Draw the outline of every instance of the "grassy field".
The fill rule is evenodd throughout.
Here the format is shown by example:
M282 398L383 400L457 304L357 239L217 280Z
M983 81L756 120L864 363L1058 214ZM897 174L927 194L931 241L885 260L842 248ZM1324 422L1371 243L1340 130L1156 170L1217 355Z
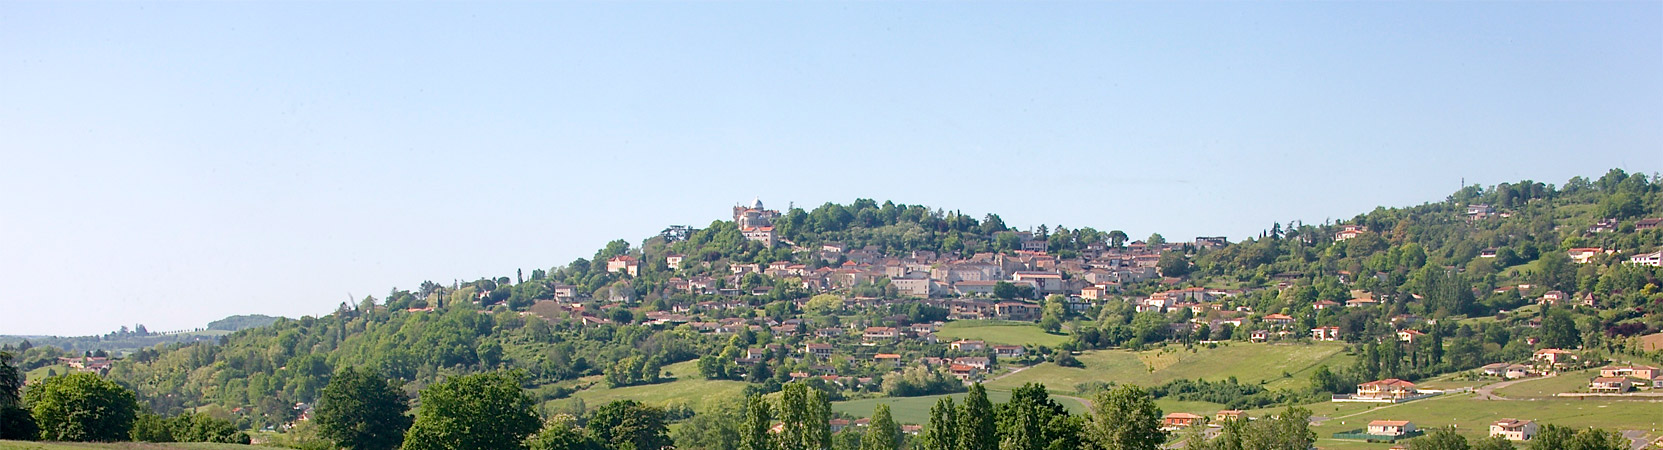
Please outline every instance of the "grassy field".
M1580 371L1566 372L1557 376L1530 380L1498 389L1495 393L1504 397L1515 398L1552 398L1554 394L1566 392L1585 392L1590 379L1599 375L1599 371L1595 369Z
M92 449L115 450L232 450L269 449L272 447L263 447L229 444L193 443L89 443L0 441L0 450L69 450Z
M1486 436L1490 422L1504 418L1515 418L1573 427L1597 427L1615 430L1643 430L1656 439L1663 424L1663 403L1627 400L1586 400L1488 401L1475 399L1472 394L1454 394L1394 405L1331 403L1306 405L1315 415L1328 419L1313 427L1319 438L1318 447L1334 449L1385 449L1391 445L1340 441L1329 438L1333 433L1362 428L1371 420L1409 420L1422 429L1454 425L1460 433L1471 439ZM1271 410L1252 412L1261 415Z
M1044 383L1052 392L1073 392L1077 384L1089 381L1128 383L1150 386L1181 378L1201 378L1219 380L1234 376L1243 383L1265 382L1271 388L1293 387L1308 382L1311 371L1323 364L1336 368L1348 366L1353 358L1342 353L1343 345L1334 343L1302 344L1258 344L1234 343L1212 349L1197 346L1193 353L1175 345L1166 349L1137 352L1122 350L1085 351L1078 359L1085 364L1086 368L1068 368L1046 363L988 383L990 389L1008 390L1030 382Z
M571 404L576 399L582 399L588 408L595 408L617 400L629 399L655 406L684 405L700 411L707 399L717 399L740 396L746 383L740 381L718 380L706 380L698 375L697 360L668 365L663 368L680 379L667 383L617 388L609 388L600 382L600 377L591 377L582 381L596 383L592 388L576 392L569 398L550 401L550 407L560 408Z
M1025 345L1029 344L1049 346L1055 346L1069 341L1067 336L1047 333L1034 323L1026 322L969 320L948 322L935 334L944 341L964 339L983 340L991 344L1016 345Z
M58 364L45 366L29 371L25 375L27 380L33 381L48 378L48 373L61 375L73 373L74 369L66 365Z

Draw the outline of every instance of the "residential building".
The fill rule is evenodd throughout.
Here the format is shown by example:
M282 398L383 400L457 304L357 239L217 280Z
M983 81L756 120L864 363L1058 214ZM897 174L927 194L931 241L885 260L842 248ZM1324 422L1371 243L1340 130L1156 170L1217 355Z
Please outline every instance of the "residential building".
M993 346L996 356L1003 358L1007 358L1020 357L1025 355L1025 348L1021 346L1003 345Z
M1630 390L1634 386L1628 377L1602 377L1593 378L1589 384L1589 391L1596 393L1624 393Z
M970 352L980 352L986 350L986 345L984 341L978 340L959 340L949 344L950 348L955 351Z
M1534 421L1505 418L1492 423L1490 427L1490 436L1501 436L1507 440L1518 441L1528 441L1535 437L1538 430L1538 426Z
M628 255L619 255L608 259L607 264L607 271L611 273L625 272L630 276L638 276L639 264L636 258Z
M1646 366L1613 366L1601 368L1601 377L1629 377L1650 380L1658 377L1663 374L1658 368Z
M1410 421L1384 420L1376 420L1369 423L1367 429L1368 434L1383 436L1402 436L1414 433L1415 427Z
M1647 253L1634 255L1629 258L1629 263L1637 265L1655 267L1663 267L1663 250Z
M1243 410L1221 410L1216 413L1214 419L1215 422L1222 422L1232 420L1239 420L1247 417Z
M1339 339L1339 328L1335 326L1324 326L1311 329L1312 333L1313 339L1321 341L1334 341Z
M1162 429L1175 430L1190 427L1196 425L1200 421L1204 419L1203 417L1195 414L1179 412L1166 414L1163 418Z
M1533 355L1533 360L1552 366L1561 366L1571 364L1579 360L1579 356L1571 352L1559 349L1542 349L1536 351Z
M1359 384L1355 398L1379 400L1400 400L1420 394L1414 383L1399 379L1391 378Z
M832 356L835 352L835 348L832 344L818 343L809 343L805 345L805 352L809 355L822 358L826 358Z
M1577 264L1585 264L1589 262L1596 256L1602 253L1606 253L1605 249L1598 247L1590 248L1572 248L1567 251L1568 256Z

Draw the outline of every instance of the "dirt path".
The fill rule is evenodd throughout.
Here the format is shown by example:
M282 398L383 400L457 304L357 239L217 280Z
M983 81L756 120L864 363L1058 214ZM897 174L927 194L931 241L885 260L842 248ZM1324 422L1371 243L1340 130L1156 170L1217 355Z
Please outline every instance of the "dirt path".
M1550 378L1558 375L1557 374L1547 377L1539 377L1521 378L1494 383L1478 387L1474 389L1477 399L1482 400L1518 400L1516 399L1501 396L1494 393L1495 390L1526 381Z

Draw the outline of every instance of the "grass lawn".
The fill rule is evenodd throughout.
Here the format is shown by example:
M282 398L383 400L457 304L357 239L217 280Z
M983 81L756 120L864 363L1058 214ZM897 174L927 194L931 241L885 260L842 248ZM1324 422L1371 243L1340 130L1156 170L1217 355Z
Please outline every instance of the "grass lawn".
M48 372L60 375L74 373L75 370L66 365L58 364L45 366L26 372L25 376L27 380L34 381L43 380L48 378Z
M232 450L269 449L273 447L264 447L230 444L196 443L96 443L51 442L0 441L0 450L67 450L90 449L119 450Z
M1030 344L1054 347L1068 341L1068 336L1064 335L1046 333L1036 324L1028 322L969 320L948 322L935 334L943 341L964 339L983 340L991 344L1016 345L1025 345Z
M587 408L594 409L616 400L630 399L654 406L685 405L701 411L706 401L740 396L746 384L740 381L722 380L707 380L699 376L696 360L667 365L664 369L680 379L673 382L608 389L598 376L583 380L597 382L592 388L576 392L569 398L550 401L550 405L557 408L568 406L575 399L583 399Z
M1317 415L1331 419L1312 427L1320 438L1330 437L1333 433L1362 428L1371 420L1409 420L1419 428L1431 428L1454 425L1460 433L1471 439L1485 437L1491 422L1504 418L1535 420L1542 423L1576 427L1597 427L1615 430L1642 430L1657 436L1658 427L1663 425L1663 404L1653 402L1625 400L1573 400L1495 401L1476 400L1472 394L1454 394L1394 405L1375 405L1371 408L1357 404L1330 403L1307 405ZM1327 438L1319 447L1329 448L1326 442L1340 442Z
M1260 344L1234 342L1211 349L1198 346L1191 352L1174 345L1162 350L1136 352L1125 350L1104 350L1084 352L1079 358L1086 368L1068 368L1046 363L989 383L989 389L1009 390L1029 382L1043 383L1054 392L1074 392L1077 384L1089 381L1128 383L1150 386L1181 378L1201 378L1219 380L1234 376L1243 383L1266 382L1268 388L1286 388L1308 383L1310 372L1324 363L1334 369L1348 366L1353 358L1342 353L1344 345L1336 343L1294 344ZM1284 371L1291 376L1283 377Z
M1585 392L1591 378L1599 376L1599 372L1596 368L1582 371L1564 372L1557 376L1529 380L1495 390L1497 395L1512 398L1552 398L1554 394L1566 392ZM1663 415L1663 406L1659 406L1659 412Z

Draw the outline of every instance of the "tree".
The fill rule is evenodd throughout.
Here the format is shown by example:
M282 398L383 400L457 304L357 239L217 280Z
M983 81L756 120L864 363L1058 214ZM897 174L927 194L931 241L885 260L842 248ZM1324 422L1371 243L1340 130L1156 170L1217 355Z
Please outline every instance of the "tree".
M1153 233L1147 238L1145 242L1149 247L1154 248L1158 248L1163 245L1167 242L1165 238L1160 234L1158 233Z
M138 416L135 421L129 435L131 440L141 442L175 442L170 426L166 420L160 416L146 413Z
M951 397L944 396L937 401L930 411L930 419L921 436L921 450L952 450L957 448L958 412Z
M1129 238L1125 232L1120 230L1112 230L1108 233L1108 237L1111 247L1120 248Z
M25 392L24 400L30 407L44 439L63 441L96 441L103 442L129 439L133 423L137 416L138 406L134 392L92 373L76 373L47 379Z
M1582 337L1568 311L1558 308L1553 308L1547 312L1541 326L1543 336L1542 341L1544 346L1551 348L1576 348L1582 343Z
M958 414L959 418L959 424L958 435L959 441L958 450L998 450L998 440L995 415L992 403L988 398L984 387L979 383L975 383L970 388L964 404L964 410Z
M1494 435L1487 438L1480 439L1472 443L1471 450L1515 450L1514 444L1509 440L1499 435Z
M17 440L32 440L38 438L39 431L30 412L21 405L21 389L24 383L24 375L13 362L13 355L8 352L0 352L0 439Z
M1078 420L1068 414L1066 407L1050 398L1043 385L1036 383L1029 383L1012 391L1011 400L1000 406L997 415L1001 449L1026 450L1063 450L1079 448L1082 425Z
M596 410L587 425L590 434L596 441L617 449L655 450L672 445L664 419L664 412L658 408L645 405L633 400L618 400L610 403Z
M551 421L538 433L526 441L526 447L530 450L601 450L605 447L575 426L573 418L567 415L561 415Z
M741 428L745 423L746 398L723 398L715 401L707 402L705 408L687 420L673 432L672 439L679 448L710 450L738 450L741 439Z
M1160 428L1162 412L1155 404L1153 396L1141 388L1134 385L1122 385L1114 389L1100 392L1094 401L1092 417L1085 431L1085 438L1098 448L1109 450L1155 450L1164 442L1166 435Z
M517 373L490 372L455 377L424 389L420 395L421 407L405 439L404 450L492 450L521 448L525 438L541 428L532 400L520 387L521 376Z
M787 450L816 450L831 447L831 436L828 423L830 416L830 401L825 393L804 383L788 383L781 392L780 419L782 423L782 430L778 436L780 448Z
M409 408L407 395L395 381L383 378L371 371L345 367L335 373L319 395L316 408L316 421L320 435L342 447L357 450L389 450L398 448L403 442L405 433L414 420L405 414Z
M1469 450L1469 445L1466 438L1456 433L1452 427L1440 427L1423 437L1409 441L1409 450Z
M1309 428L1311 411L1303 408L1289 407L1273 419L1257 420L1248 425L1243 442L1244 448L1267 450L1308 450L1316 440L1316 435Z
M1191 272L1191 264L1187 258L1182 254L1178 252L1165 252L1160 258L1157 264L1157 268L1163 277L1181 277Z
M747 397L744 422L740 429L739 450L768 450L774 448L772 436L768 429L772 426L773 416L770 405L764 397L757 395Z
M861 442L860 450L900 450L901 434L898 424L892 419L889 405L880 403L876 406L867 430Z

